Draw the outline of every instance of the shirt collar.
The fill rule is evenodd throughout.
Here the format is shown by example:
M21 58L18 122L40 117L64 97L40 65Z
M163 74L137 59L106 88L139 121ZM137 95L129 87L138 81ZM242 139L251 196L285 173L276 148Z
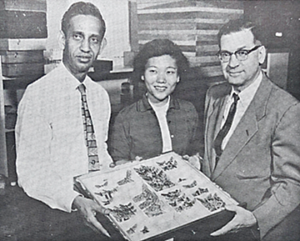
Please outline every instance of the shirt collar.
M244 105L248 105L252 100L259 87L263 76L261 71L258 76L254 81L254 82L250 84L250 85L240 92L235 91L233 87L232 88L230 95L231 98L233 94L234 93L238 94L239 98L239 102Z
M170 96L168 96L168 99L166 103L162 105L158 106L157 107L154 103L153 104L149 98L148 97L148 101L152 108L155 112L160 112L158 113L163 112L161 113L165 112L166 113L169 108L170 100Z
M151 106L148 101L146 94L144 94L141 100L138 101L137 106L137 111L142 112L148 111L149 110L153 110ZM170 98L169 109L180 109L179 103L178 100L171 95Z
M62 61L57 68L59 72L61 77L64 81L66 85L67 85L72 89L77 90L77 89L80 84L84 84L86 87L88 89L92 81L90 78L91 77L86 76L83 82L81 83L77 78L73 76L70 72L65 66Z

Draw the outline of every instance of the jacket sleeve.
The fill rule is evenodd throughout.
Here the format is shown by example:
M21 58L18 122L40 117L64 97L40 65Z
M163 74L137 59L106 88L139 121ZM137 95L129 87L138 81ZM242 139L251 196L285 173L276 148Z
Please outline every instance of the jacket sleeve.
M199 115L195 108L193 104L190 104L189 109L189 114L187 115L191 126L191 135L190 144L187 152L190 156L196 154L196 153L200 153L200 155L203 155L203 137L201 134L201 128L199 119Z
M204 158L201 159L201 170L205 175L210 176L209 160L208 155L209 157L208 153L211 151L208 149L207 142L207 127L208 123L207 122L208 114L210 106L211 101L210 90L209 88L208 90L205 97L204 117L203 123L204 139Z
M271 187L266 194L264 199L260 206L256 208L253 212L258 222L261 237L263 238L268 232L292 212L300 204L300 149L299 145L300 131L299 121L300 117L300 104L296 103L287 109L277 124L272 137L272 164L271 168L272 172L271 177Z
M130 141L129 130L130 126L129 124L129 120L126 119L126 115L124 115L122 111L116 116L112 129L109 143L110 145L109 149L111 155L113 159L113 161L126 160L130 160Z

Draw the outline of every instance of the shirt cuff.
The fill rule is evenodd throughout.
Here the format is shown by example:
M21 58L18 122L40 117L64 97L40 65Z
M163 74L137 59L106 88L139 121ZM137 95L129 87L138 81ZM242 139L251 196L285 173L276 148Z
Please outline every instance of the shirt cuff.
M73 200L71 207L71 212L73 212L78 211L74 204L74 200L79 196L84 197L82 194L78 194Z

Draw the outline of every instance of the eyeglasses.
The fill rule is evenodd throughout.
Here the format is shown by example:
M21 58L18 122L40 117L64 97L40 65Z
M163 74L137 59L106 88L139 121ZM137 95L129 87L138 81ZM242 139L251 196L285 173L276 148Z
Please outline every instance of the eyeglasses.
M229 62L232 55L234 54L239 61L243 61L247 59L249 54L254 51L258 49L258 48L262 46L263 45L259 45L249 50L242 49L238 50L235 52L234 53L226 51L219 51L217 54L221 62Z

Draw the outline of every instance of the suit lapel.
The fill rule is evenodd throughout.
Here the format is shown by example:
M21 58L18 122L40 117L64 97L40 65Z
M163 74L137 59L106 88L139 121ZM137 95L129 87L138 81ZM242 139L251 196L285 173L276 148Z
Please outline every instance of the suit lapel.
M213 169L215 166L215 157L212 150L213 150L214 140L218 132L219 132L222 119L222 114L224 111L224 107L225 109L224 103L226 99L226 97L230 92L231 87L227 85L225 85L223 90L219 91L223 93L217 93L219 94L219 98L214 99L209 109L207 123L208 123L206 131L207 135L206 141L207 141L206 145L208 146L208 150L211 150L210 153L206 153L209 155L209 160L211 160L210 165L210 172L212 173Z
M266 77L264 77L253 99L245 113L228 142L219 161L217 166L212 174L212 180L214 180L233 162L235 158L242 150L252 138L258 130L258 123L265 115L265 110L266 106L271 90L271 86L269 82Z
M223 152L212 176L212 179L214 179L220 175L231 163L242 149L257 131L258 130L257 125L257 123L254 106L250 104L249 108L248 109L238 125L236 129L229 140Z

